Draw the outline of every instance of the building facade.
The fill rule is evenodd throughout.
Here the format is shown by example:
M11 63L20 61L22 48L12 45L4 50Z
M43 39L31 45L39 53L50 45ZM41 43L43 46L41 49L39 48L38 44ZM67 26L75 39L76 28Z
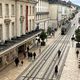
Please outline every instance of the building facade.
M62 23L62 20L67 19L70 17L71 10L69 6L68 6L66 2L59 1L59 2L50 1L49 4L50 4L49 7L49 11L50 19L51 23L50 23L54 28L58 28Z
M17 56L21 59L22 58L24 58L24 53L26 50L27 46L31 47L30 48L36 44L36 36L37 36L42 32L38 31L37 32L37 27L39 27L39 29L45 29L43 30L47 31L48 26L53 27L57 27L62 23L60 22L66 18L67 19L69 18L71 13L75 10L75 8L71 9L72 8L64 5L62 4L64 3L49 3L48 0L0 0L0 70L2 69L13 61L14 61L15 56Z
M47 28L49 25L49 18L50 20L49 15L49 5L48 0L37 0L38 2L36 6L36 22L35 26L37 27L38 24L39 26L39 28L42 29L47 30Z
M0 70L2 69L9 64L14 61L14 59L17 55L20 59L24 58L24 53L26 50L28 45L30 48L34 45L35 45L36 36L39 34L40 34L40 32L36 32L35 29L35 25L34 27L35 23L34 24L35 20L35 15L36 17L35 12L35 6L37 2L34 0L6 0L8 1L4 0L0 0Z
M5 0L0 0L0 42L4 41L3 42L6 40L10 39L16 35L15 32L15 1L11 0L12 1L8 0L7 1Z

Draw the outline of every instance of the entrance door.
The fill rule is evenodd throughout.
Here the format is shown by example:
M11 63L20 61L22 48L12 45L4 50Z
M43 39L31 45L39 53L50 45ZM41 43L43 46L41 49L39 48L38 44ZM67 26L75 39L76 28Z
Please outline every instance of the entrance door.
M26 6L26 32L28 32L28 6Z

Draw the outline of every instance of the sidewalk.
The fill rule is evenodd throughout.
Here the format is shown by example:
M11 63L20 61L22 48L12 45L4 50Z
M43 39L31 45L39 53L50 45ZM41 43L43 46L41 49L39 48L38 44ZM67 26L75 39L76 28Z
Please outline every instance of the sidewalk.
M76 55L76 48L71 46L71 47L68 54L65 64L65 66L64 66L62 74L60 80L80 80L80 69L78 67L78 59ZM74 44L74 46L75 46L75 45Z
M19 65L17 68L15 65L15 63L13 63L6 68L0 72L0 80L15 80L27 67L33 62L31 61L26 58L24 60L24 64L23 65ZM46 46L42 47L41 46L41 50L42 52L45 48L46 50L46 47L50 45L50 43L56 39L59 34L60 30L59 28L58 30L55 34L55 37L49 38L48 38ZM39 53L39 48L34 47L34 49L33 47L30 51L34 52L35 51L38 57Z

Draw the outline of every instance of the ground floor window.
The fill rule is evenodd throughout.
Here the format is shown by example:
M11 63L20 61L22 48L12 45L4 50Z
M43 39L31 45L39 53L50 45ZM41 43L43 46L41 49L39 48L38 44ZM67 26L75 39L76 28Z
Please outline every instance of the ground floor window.
M6 24L6 40L10 39L9 38L9 26L10 25Z
M15 35L15 29L14 22L12 22L12 37L16 36Z
M0 57L0 69L2 66L2 57Z
M25 51L26 49L26 44L23 45L22 44L19 48L18 46L18 55L21 60L23 58L26 57Z

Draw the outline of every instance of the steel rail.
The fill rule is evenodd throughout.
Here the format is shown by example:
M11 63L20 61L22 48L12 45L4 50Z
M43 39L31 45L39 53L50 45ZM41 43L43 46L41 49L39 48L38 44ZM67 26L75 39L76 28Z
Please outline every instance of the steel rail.
M44 60L44 59L47 55L50 50L51 46L49 49L44 52L46 53L47 51L47 54L45 54L37 61L36 65L33 66L33 68L29 71L27 75L25 76L24 77L24 78L29 76L27 76L33 69L34 68L35 68L35 66L42 60L43 62ZM55 44L53 41L54 46L52 48L55 46L58 41L55 41ZM60 38L62 39L64 37L60 37L59 40L60 40ZM33 72L34 74L34 71Z

